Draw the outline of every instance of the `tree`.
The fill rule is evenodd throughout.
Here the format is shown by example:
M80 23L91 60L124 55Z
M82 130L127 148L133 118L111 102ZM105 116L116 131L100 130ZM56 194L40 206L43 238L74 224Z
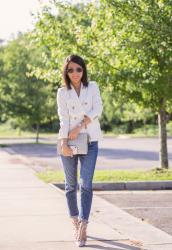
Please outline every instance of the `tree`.
M166 132L166 113L171 110L172 96L172 85L171 81L172 71L172 25L171 14L172 12L171 1L145 1L141 0L137 1L132 0L120 1L122 0L115 1L101 0L99 6L90 10L92 17L92 27L91 32L92 38L90 47L93 55L95 55L93 60L103 58L99 63L99 75L105 72L109 72L109 77L106 76L110 81L113 88L119 94L119 98L123 98L125 102L132 101L146 108L150 108L156 113L158 113L159 121L160 151L160 166L168 169L167 137ZM109 63L102 63L103 60Z
M3 48L4 47L0 46L0 101L1 99L0 104L0 113L1 111L0 123L4 118L5 111L4 108L4 100L2 94L2 80L4 76L3 67L4 66L3 59Z
M115 55L120 63L119 67L120 71L116 73L116 77L121 79L125 77L126 79L121 86L123 93L135 102L146 107L151 107L154 111L158 113L159 121L160 151L160 167L168 168L167 138L166 129L166 113L171 110L172 98L172 35L172 22L171 18L172 10L171 1L135 1L106 1L101 1L103 6L105 7L111 20L117 21L114 14L118 14L119 19L120 31L114 33L116 38L108 37L110 43L116 41L116 49L121 51ZM123 85L127 82L126 86ZM105 49L108 49L106 45Z
M130 101L135 103L143 108L151 108L153 112L158 114L159 119L160 153L160 166L164 168L168 168L167 138L166 131L166 113L171 110L172 96L172 86L171 81L172 71L172 18L171 20L172 9L171 0L124 0L101 0L94 3L82 4L78 5L62 4L59 1L55 0L54 5L56 9L56 13L52 13L49 7L44 8L39 16L35 31L35 37L39 43L47 48L47 52L44 57L46 63L46 67L42 68L43 76L45 80L48 72L59 85L60 79L60 71L61 63L66 55L73 53L77 53L84 57L88 63L90 74L93 79L98 81L103 91L108 86L117 98L117 101L128 103Z
M52 114L52 103L50 102L49 93L51 97L51 90L47 82L40 80L36 79L36 77L29 74L28 64L39 63L39 51L29 45L29 40L27 35L20 35L17 39L10 42L7 45L4 49L3 60L4 65L3 68L4 76L1 82L1 93L5 102L5 107L6 113L8 117L15 118L18 126L25 129L28 128L35 128L37 136L36 135L36 140L38 143L39 135L39 129L41 122L45 122ZM49 112L46 111L50 108Z

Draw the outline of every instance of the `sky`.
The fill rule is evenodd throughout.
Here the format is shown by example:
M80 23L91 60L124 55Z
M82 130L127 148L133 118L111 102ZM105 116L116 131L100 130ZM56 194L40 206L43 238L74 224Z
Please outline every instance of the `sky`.
M17 34L19 32L25 32L30 30L33 28L34 20L33 15L32 17L31 13L36 13L40 6L39 0L4 0L0 0L0 39L7 40L14 38ZM49 2L48 0L40 0L43 4L45 4ZM71 0L71 2L78 2L81 0Z

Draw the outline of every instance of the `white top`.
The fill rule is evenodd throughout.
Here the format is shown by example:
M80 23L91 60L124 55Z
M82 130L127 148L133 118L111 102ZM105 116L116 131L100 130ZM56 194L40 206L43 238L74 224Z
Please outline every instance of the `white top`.
M99 89L97 84L94 82L89 82L88 87L86 87L81 83L80 95L78 96L74 88L71 83L72 89L67 89L67 87L62 87L58 89L57 94L57 99L58 113L60 121L59 139L64 138L68 138L68 134L70 130L71 130L75 127L84 119L84 115L87 115L91 119L91 123L87 124L87 129L83 128L80 133L88 133L89 137L90 137L90 141L97 141L102 139L102 134L99 121L99 118L101 115L103 107Z

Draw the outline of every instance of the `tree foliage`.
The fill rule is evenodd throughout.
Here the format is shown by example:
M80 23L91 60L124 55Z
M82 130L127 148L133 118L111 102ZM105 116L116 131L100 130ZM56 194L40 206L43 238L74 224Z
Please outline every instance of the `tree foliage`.
M1 92L1 99L3 104L3 108L6 115L6 119L11 118L15 119L16 126L24 129L28 128L33 129L37 128L38 130L40 124L51 120L52 116L56 114L54 102L52 104L52 97L51 88L46 81L41 80L32 75L29 68L29 64L36 65L42 64L39 58L40 51L35 48L31 45L27 35L20 35L17 39L10 42L4 47L3 52L1 58L3 66L2 69L3 74L1 78L0 88Z
M58 84L60 77L60 68L62 59L68 54L75 53L85 57L90 71L90 76L99 82L102 89L109 88L113 92L113 96L121 103L130 101L144 108L150 108L160 116L159 122L161 134L161 151L164 150L161 155L167 158L166 139L166 112L171 111L172 89L172 85L171 81L172 71L172 6L170 0L137 0L102 0L92 2L86 5L81 4L79 5L62 4L58 1L54 1L54 5L56 12L52 13L50 9L46 8L42 11L41 16L37 24L35 32L35 36L41 45L49 46L45 59L47 63L48 69L44 69L44 73L49 72L53 76L54 70L58 69L55 74ZM162 165L168 165L165 161Z

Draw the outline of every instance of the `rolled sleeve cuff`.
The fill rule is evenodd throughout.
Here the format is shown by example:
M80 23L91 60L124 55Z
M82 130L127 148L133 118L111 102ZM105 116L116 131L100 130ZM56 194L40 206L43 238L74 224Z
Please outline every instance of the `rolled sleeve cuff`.
M93 121L100 116L97 115L99 114L95 114L95 112L90 112L86 113L86 117L87 115L91 120L92 121Z
M68 130L64 129L65 130L61 129L60 128L58 138L60 139L65 138L63 139L68 138Z

